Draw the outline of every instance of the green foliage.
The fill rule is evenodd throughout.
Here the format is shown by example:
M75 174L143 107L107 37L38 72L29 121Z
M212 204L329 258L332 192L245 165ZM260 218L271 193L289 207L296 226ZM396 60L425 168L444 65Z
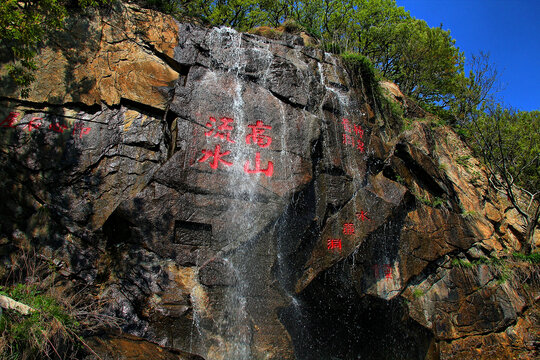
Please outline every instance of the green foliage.
M458 267L471 268L475 266L484 265L492 265L496 267L506 267L507 265L506 260L495 257L481 257L473 261L472 262L466 259L453 259L451 263L453 267L454 266Z
M478 215L479 214L475 211L465 211L460 214L464 217L477 217Z
M303 26L293 19L288 19L282 24L282 28L283 27L285 32L290 33L298 33L305 30Z
M395 29L397 33L395 42L390 47L391 55L388 60L388 65L382 65L382 75L397 83L400 87L401 91L423 103L438 104L442 103L444 107L450 102L454 95L463 66L463 54L454 46L455 42L451 37L449 32L439 28L431 28L422 20L413 19L399 24Z
M512 270L507 266L506 265L502 265L497 268L497 283L500 284L504 283L511 278L512 274L513 274Z
M404 117L402 117L402 130L405 131L411 130L413 128L413 124L415 120L410 118Z
M370 86L376 83L377 81L374 67L370 60L365 56L361 54L356 53L352 53L346 52L341 55L342 59L343 59L346 66L354 78L355 77L359 77L363 80L364 84Z
M397 83L404 93L424 102L434 104L443 102L443 108L450 102L458 85L463 85L463 55L456 46L449 32L439 27L431 28L423 21L415 19L402 7L397 6L395 0L312 0L308 1L290 0L261 1L251 0L230 0L214 1L192 0L183 1L169 0L140 0L142 4L166 12L182 16L191 16L199 19L204 23L215 26L229 26L243 31L262 26L278 27L283 26L288 33L303 30L320 39L324 50L338 54L359 54L368 59L382 76Z
M406 184L405 179L399 175L396 176L396 181L401 184L404 185Z
M361 54L347 52L340 55L353 81L357 87L364 89L368 98L373 100L377 105L376 107L383 108L387 113L401 118L403 114L401 107L382 95L378 80L377 72L371 61L365 56Z
M265 37L271 39L280 39L283 34L283 33L273 28L272 28L264 26L263 27L259 27L249 30L249 33Z
M516 252L512 254L514 258L531 263L532 264L540 264L540 254L539 252L527 254L524 254Z
M6 65L8 74L17 86L21 87L21 96L27 98L30 84L34 81L33 71L37 69L34 60L40 44L48 32L62 28L67 14L67 8L72 2L68 0L3 0L0 4L0 39L2 39L2 49L12 62ZM79 0L76 4L81 8L101 5L109 2L111 0Z
M457 163L465 167L469 167L469 163L468 160L472 157L469 155L461 155L463 156L458 156L455 160Z
M514 274L511 268L510 268L508 260L495 257L481 257L472 262L466 259L453 259L450 264L455 267L468 268L468 269L482 265L488 265L495 274L495 279L497 284L501 284L505 282L511 278Z
M147 0L143 1L138 1L139 5L159 11L168 14L175 15L179 15L179 9L178 2L174 0Z
M451 263L453 267L469 268L471 268L475 265L469 261L465 259L453 259Z
M424 292L423 291L419 289L415 289L412 294L414 299L418 299L424 295Z
M413 194L417 200L426 205L432 207L440 207L445 204L445 200L442 198L438 197L434 197L430 201L430 197L424 196L416 192L413 192Z
M324 50L339 54L347 54L348 59L357 65L363 76L374 77L375 69L384 77L396 82L404 93L427 103L449 102L457 85L463 85L462 63L464 58L455 46L449 32L439 28L430 28L424 21L415 19L402 7L398 7L394 0L312 0L308 1L288 0L229 0L215 1L193 0L136 0L140 5L156 9L180 17L193 17L206 24L216 26L229 26L243 32L260 26L283 27L286 32L296 33L303 30L320 39ZM62 28L66 14L66 4L75 2L79 7L98 6L110 0L57 0L27 1L7 0L0 6L1 38L16 42L11 47L14 59L22 62L9 70L18 85L25 87L31 83L32 59L35 55L37 46L48 30ZM358 55L357 59L351 58L352 53Z
M0 293L33 308L35 311L28 315L22 315L12 310L5 312L0 321L0 330L3 340L0 346L0 353L3 358L46 358L65 351L67 347L73 347L75 342L73 336L79 325L75 319L56 299L40 292L34 286L23 284L18 284L12 287L0 289Z
M443 199L439 197L435 197L432 202L431 205L434 207L439 207L443 205L444 203L444 199Z
M395 118L400 119L402 119L404 115L404 111L400 104L386 97L379 93L378 96L382 107L385 111L388 115L389 114Z
M338 55L343 53L343 49L339 43L333 42L324 42L323 45L323 49L326 53L327 52L335 54L339 54Z

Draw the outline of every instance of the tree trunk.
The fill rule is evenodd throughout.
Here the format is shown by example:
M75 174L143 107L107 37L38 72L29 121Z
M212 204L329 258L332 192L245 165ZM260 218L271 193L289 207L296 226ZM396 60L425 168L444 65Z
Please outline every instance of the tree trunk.
M539 202L534 213L530 218L528 224L526 232L526 240L525 249L526 253L530 253L533 249L535 247L535 243L533 237L540 215L540 204Z

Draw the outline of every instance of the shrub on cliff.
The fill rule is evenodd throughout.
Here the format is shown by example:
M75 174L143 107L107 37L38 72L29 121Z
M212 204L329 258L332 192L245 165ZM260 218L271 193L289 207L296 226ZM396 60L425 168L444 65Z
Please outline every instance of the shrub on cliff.
M79 346L76 333L79 325L73 316L69 314L69 310L53 297L43 293L33 285L18 284L14 286L0 289L0 293L33 309L31 313L26 315L14 310L6 310L0 320L0 330L2 337L0 344L0 355L5 359L54 358L55 354L64 359L67 354L74 355L78 350Z
M29 252L23 249L29 246L18 244L22 247L19 253L12 258L13 263L4 281L7 285L0 286L1 304L9 309L0 312L0 359L7 359L74 359L78 353L94 353L81 336L95 333L104 329L118 327L118 319L101 314L104 303L98 300L90 301L81 295L80 289L71 289L56 273L55 265L48 261L34 251ZM9 302L11 306L5 306Z
M33 71L37 68L34 60L40 43L45 39L48 32L62 28L69 8L77 7L82 8L99 6L110 2L111 0L5 0L0 3L0 50L3 54L0 58L0 63L6 64L8 73L17 86L22 88L21 97L28 97L28 87L34 80Z
M528 228L522 229L525 236L524 250L528 253L532 247L532 238L540 217L540 111L525 112L512 110L495 103L485 104L480 110L472 112L469 117L469 122L462 127L462 132L475 152L483 161L490 175L489 180L493 188L503 194L526 221Z
M371 61L365 56L361 54L357 53L350 53L348 52L341 55L348 70L350 74L354 77L360 77L364 82L366 86L371 86L377 83L376 75L376 71Z

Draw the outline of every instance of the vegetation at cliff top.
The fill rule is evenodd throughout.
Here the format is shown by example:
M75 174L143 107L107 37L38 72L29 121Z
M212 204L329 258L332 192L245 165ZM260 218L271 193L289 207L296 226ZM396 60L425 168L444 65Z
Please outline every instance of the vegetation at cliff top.
M6 65L8 73L18 86L22 88L21 95L26 98L28 94L28 87L34 80L34 71L37 66L34 60L40 44L50 31L62 28L69 8L77 7L83 9L87 7L93 7L108 3L111 0L1 0L0 5L0 43L3 50L9 53L0 56L1 60L11 62Z

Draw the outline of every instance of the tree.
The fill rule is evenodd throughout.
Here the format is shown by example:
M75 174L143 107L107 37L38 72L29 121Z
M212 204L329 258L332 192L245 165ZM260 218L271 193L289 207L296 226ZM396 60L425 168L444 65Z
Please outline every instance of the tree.
M527 227L524 231L526 236L525 241L525 251L530 252L532 244L531 240L540 215L540 111L522 112L504 108L500 105L493 103L485 103L481 111L473 111L467 130L468 137L475 152L482 157L490 175L490 183L496 190L504 194L519 213L525 220Z
M396 62L395 71L388 76L397 83L402 91L412 97L424 103L436 103L445 108L454 96L459 75L463 70L463 54L454 45L456 41L451 38L450 32L439 28L431 28L422 20L414 20L409 23L401 24L403 37L395 44Z
M451 105L451 109L454 116L450 123L458 126L465 125L471 121L471 117L477 112L482 104L495 101L495 94L500 91L501 87L499 80L499 73L496 67L490 60L490 54L480 51L480 54L472 54L470 59L466 62L469 68L469 78L462 75L458 82L454 101Z
M33 59L37 53L39 45L44 39L45 35L51 31L63 28L68 7L74 6L71 1L65 0L3 0L0 4L0 31L1 47L6 54L3 60L8 62L7 67L8 73L15 83L22 88L21 93L22 97L28 97L28 87L34 79L33 71L37 68ZM78 0L76 6L83 8L90 6L97 6L108 2L111 0Z

